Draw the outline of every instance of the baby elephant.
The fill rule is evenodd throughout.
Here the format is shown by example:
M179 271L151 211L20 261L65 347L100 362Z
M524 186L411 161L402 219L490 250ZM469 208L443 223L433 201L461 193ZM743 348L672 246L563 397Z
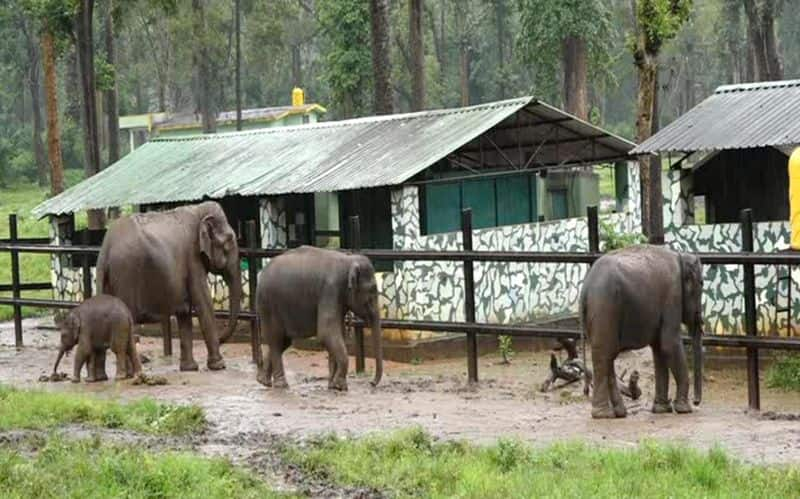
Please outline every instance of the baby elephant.
M110 347L116 356L117 364L116 379L128 378L140 374L141 364L136 350L135 341L132 333L133 321L128 308L120 299L109 295L99 295L89 299L68 313L56 317L56 323L61 331L61 346L52 372L56 373L61 359L65 352L69 351L77 344L74 362L73 382L80 382L80 375L83 365L87 364L88 375L87 380L91 382L107 380L105 365L106 350Z

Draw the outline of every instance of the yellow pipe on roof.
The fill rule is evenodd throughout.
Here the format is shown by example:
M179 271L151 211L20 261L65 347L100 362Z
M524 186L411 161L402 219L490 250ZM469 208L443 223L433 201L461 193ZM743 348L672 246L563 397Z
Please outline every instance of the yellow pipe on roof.
M789 158L788 166L789 182L790 225L791 233L791 241L790 245L792 250L800 250L800 147L796 147Z

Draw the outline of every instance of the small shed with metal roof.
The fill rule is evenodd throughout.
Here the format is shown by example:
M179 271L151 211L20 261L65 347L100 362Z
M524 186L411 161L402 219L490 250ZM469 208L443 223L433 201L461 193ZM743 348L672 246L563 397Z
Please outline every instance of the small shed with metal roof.
M254 220L260 228L257 241L241 243L269 248L292 247L303 244L336 247L349 245L347 217L360 216L362 248L446 248L456 243L462 208L471 207L477 234L511 249L576 250L586 245L585 207L598 204L598 176L591 166L616 165L609 182L616 182L616 218L625 230L640 230L638 168L628 154L636 144L529 96L475 106L217 134L155 138L96 175L35 207L35 216L52 216L55 243L79 240L71 216L81 210L128 206L143 212L212 198L219 201L241 238L244 221ZM379 270L388 275L383 287L387 316L403 308L397 297L413 299L416 291L398 292L398 286L424 285L426 279L452 279L453 269L420 273L420 266L390 262ZM541 282L552 287L553 301L573 309L578 297L564 301L564 287L577 286L573 274ZM502 312L504 320L531 315L534 305L510 305L517 313ZM453 318L447 308L420 313L420 317ZM534 293L519 300L538 300L547 294ZM504 302L495 300L486 304L491 307Z

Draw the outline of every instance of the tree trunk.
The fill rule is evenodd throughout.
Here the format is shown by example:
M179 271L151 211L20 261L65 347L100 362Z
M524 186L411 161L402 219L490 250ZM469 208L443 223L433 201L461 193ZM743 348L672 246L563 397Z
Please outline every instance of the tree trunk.
M66 110L65 114L71 119L74 124L80 124L82 111L81 106L81 87L77 54L78 46L72 46L69 50L65 61L66 69Z
M370 4L371 12L372 56L374 79L374 113L379 114L393 114L393 99L391 83L391 66L389 48L390 37L388 16L389 10L387 0L371 0Z
M762 17L759 9L756 0L744 0L745 11L747 15L748 37L751 44L754 66L754 77L755 81L764 81L770 79L770 70L766 47L765 35L763 31Z
M505 99L506 95L506 88L505 75L503 70L506 62L505 49L505 30L507 11L506 0L495 0L495 16L497 41L498 59L497 65L498 71L498 90L500 99Z
M238 131L242 130L242 107L241 84L241 19L240 0L235 0L235 90L236 112L236 130Z
M302 88L302 63L300 46L299 42L291 45L291 56L292 78L292 83L293 87L298 87Z
M98 129L96 103L96 89L94 73L93 15L94 0L82 0L76 18L76 28L81 85L85 155L85 170L87 178L100 171L100 160L98 138ZM105 215L103 210L87 210L89 228L94 230L101 229L105 226Z
M53 36L45 27L41 36L43 62L45 82L44 81L46 104L48 153L51 170L51 194L56 195L64 190L64 176L60 142L60 132L58 120L57 86L56 81L56 62Z
M775 0L765 0L762 5L762 9L760 23L764 41L764 48L768 71L770 80L779 80L783 79L783 63L779 53L774 19L775 9Z
M34 155L37 166L37 174L39 186L43 187L47 185L48 179L48 165L44 145L42 141L43 126L41 110L40 87L41 87L40 76L40 54L34 35L29 28L26 21L23 21L23 28L26 41L28 56L28 84L31 96L31 100L33 124L33 135L32 140L34 151Z
M460 69L459 73L460 77L460 83L461 105L465 107L470 105L470 90L469 86L470 64L470 55L471 49L468 43L463 41L460 45Z
M423 0L409 0L409 40L412 70L412 100L411 105L412 111L418 111L425 108L425 75L424 44L422 28Z
M119 117L117 87L118 73L115 73L115 78L112 87L105 91L105 103L107 119L108 166L116 163L120 158L119 129ZM114 33L114 21L113 14L114 4L113 0L107 0L106 13L105 39L106 57L108 64L115 68L117 67L116 59ZM119 217L119 207L109 208L108 213L109 218L115 219Z
M584 120L588 120L587 77L587 48L585 40L574 36L567 36L563 42L564 88L564 94L565 110L570 113Z
M216 133L216 113L214 103L214 95L211 85L211 72L209 68L209 56L207 48L208 43L206 34L207 28L205 14L205 5L203 0L192 0L193 20L194 48L193 58L196 71L195 85L197 109L201 115L203 133Z
M642 223L644 232L649 238L651 242L659 244L663 242L663 217L659 200L661 195L661 177L659 163L655 158L644 156L639 158L642 189ZM652 135L657 87L657 64L655 56L640 50L635 55L635 61L638 71L637 112L636 128L637 134L637 142L641 143Z

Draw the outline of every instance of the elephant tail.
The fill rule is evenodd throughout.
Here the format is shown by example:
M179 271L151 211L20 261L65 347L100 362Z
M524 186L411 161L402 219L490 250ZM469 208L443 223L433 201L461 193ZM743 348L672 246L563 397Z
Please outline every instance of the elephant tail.
M581 334L581 344L584 386L584 395L588 397L592 381L592 373L586 361L586 344L588 323L587 318L587 294L584 288L580 294L579 313L579 319Z

